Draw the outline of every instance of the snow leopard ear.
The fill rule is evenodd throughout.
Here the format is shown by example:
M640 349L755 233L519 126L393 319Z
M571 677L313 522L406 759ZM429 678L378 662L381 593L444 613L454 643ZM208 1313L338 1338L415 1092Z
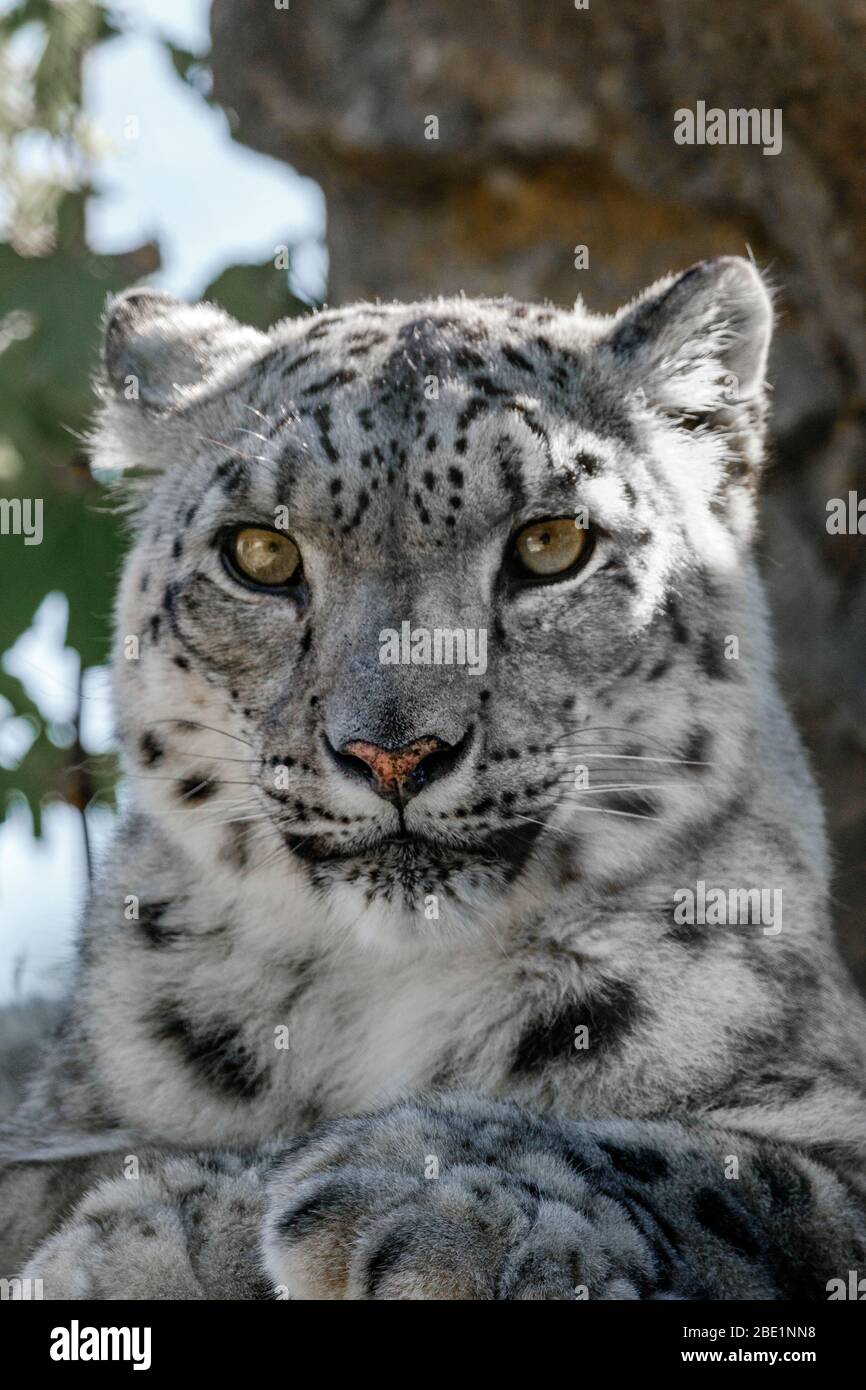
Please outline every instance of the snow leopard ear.
M601 349L619 369L626 371L649 405L693 421L704 417L709 425L730 428L744 425L749 417L762 415L765 374L773 320L772 301L756 266L742 257L726 256L698 263L681 274L658 281L618 313Z
M255 329L240 324L210 302L190 305L163 291L133 288L112 299L107 306L103 342L103 363L107 385L118 400L138 403L159 411L177 409L202 398L264 352L269 340Z

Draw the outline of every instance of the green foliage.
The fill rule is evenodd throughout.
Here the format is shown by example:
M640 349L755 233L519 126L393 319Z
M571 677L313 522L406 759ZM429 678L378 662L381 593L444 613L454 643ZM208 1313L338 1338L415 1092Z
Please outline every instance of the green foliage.
M94 257L84 241L84 218L90 133L81 111L83 58L92 47L115 33L104 7L89 0L21 0L0 17L0 165L5 197L5 240L0 245L0 498L42 501L42 544L26 546L22 534L0 533L0 654L26 630L48 592L63 591L71 609L66 642L78 651L82 667L104 661L112 589L122 541L116 520L103 510L79 443L92 407L89 379L96 353L99 321L106 295L158 267L158 253L151 246L124 257ZM96 791L97 779L81 766L83 755L75 729L54 729L17 679L0 666L0 695L12 708L11 718L26 718L33 738L17 768L0 768L0 819L12 790L28 801L38 830L42 798L53 794L80 808ZM35 173L20 160L21 140L36 135L50 154L47 172ZM26 30L36 61L25 67L10 45ZM113 760L105 759L104 789L110 796Z
M78 651L84 667L104 662L108 645L108 623L122 545L120 526L90 475L79 441L92 411L91 373L97 359L99 324L106 297L157 266L156 250L148 246L126 257L96 257L87 249L80 231L83 193L72 193L61 202L55 248L48 256L25 257L6 244L0 246L0 495L43 501L43 543L29 546L21 535L0 535L0 651L6 651L29 626L47 593L60 590L68 597L70 609L67 643ZM18 768L0 772L0 814L11 786L24 793L36 817L40 798L50 791L73 800L66 773L69 752L53 743L49 726L14 677L0 670L0 691L16 712L33 718L38 736Z
M284 318L308 312L309 306L295 297L288 288L288 275L275 273L273 261L268 261L259 265L242 265L229 267L207 288L202 297L217 303L239 320L265 330Z

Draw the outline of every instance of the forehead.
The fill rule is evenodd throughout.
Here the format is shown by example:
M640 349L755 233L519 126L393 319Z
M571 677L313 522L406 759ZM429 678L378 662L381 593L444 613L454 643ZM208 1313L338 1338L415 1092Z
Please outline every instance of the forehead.
M598 324L586 316L507 301L456 300L406 306L361 305L288 322L276 331L273 347L238 386L235 422L243 434L247 465L224 458L218 468L236 504L244 494L258 496L266 510L281 502L345 538L363 532L394 508L410 513L416 526L446 537L477 520L511 516L543 495L569 511L577 482L593 462L604 468L615 462L617 449L633 441L633 426L617 382L601 370L592 352Z
M453 416L458 434L466 435L474 421L495 411L524 414L533 409L609 433L630 433L630 420L614 384L599 368L591 353L599 322L585 315L507 301L455 300L408 306L361 305L314 315L309 321L286 323L272 350L257 366L249 381L250 403L267 417L265 434L292 420L322 422L342 415L362 437L386 425L405 444L419 437L429 418ZM320 443L329 458L327 430L320 428Z

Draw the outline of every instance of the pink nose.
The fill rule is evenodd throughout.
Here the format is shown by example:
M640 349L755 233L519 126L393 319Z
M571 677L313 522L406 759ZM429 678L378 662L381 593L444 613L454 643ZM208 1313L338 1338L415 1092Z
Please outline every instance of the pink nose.
M421 790L425 781L423 762L429 755L447 748L447 744L436 736L423 737L396 749L388 749L363 740L354 740L343 745L340 751L342 755L361 760L369 769L375 790L382 796L392 800L405 801Z

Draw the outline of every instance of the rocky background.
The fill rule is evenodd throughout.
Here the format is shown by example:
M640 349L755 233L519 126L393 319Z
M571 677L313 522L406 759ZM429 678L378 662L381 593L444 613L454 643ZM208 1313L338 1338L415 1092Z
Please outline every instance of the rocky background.
M715 254L750 250L778 287L779 330L773 359L774 449L766 486L762 556L776 617L781 677L810 747L827 804L836 859L836 920L845 955L866 988L866 537L827 534L826 501L855 490L866 497L866 333L862 295L866 265L866 7L858 0L726 0L619 0L578 9L568 0L292 0L287 10L262 0L215 0L212 13L214 96L230 113L236 138L315 177L325 190L329 208L330 302L457 292L499 294L571 304L579 294L596 310L611 310L658 275ZM674 111L703 99L709 107L782 109L783 149L774 157L753 146L679 146L673 141ZM589 268L574 269L577 245L588 246Z

